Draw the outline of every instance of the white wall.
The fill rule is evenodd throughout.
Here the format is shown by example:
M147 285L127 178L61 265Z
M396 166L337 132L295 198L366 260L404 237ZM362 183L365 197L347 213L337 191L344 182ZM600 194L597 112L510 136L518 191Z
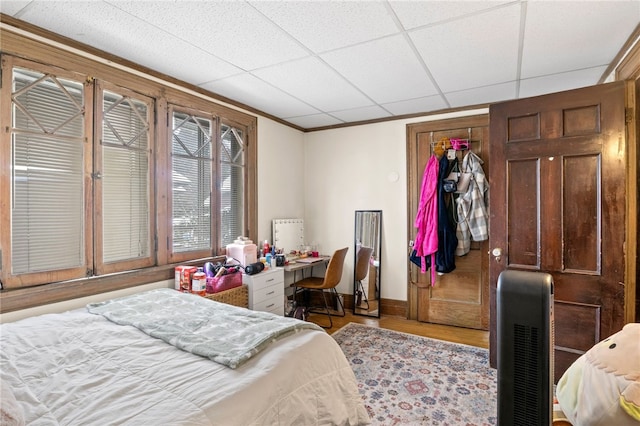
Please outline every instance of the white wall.
M347 246L349 250L345 262L342 281L338 288L339 292L350 294L353 282L354 260L354 210L383 210L383 220L381 269L382 297L406 301L406 263L404 254L406 250L406 157L405 153L406 135L405 121L388 122L309 133L305 135L305 160L307 175L305 231L308 240L318 242L323 252L329 254L339 248Z
M258 237L260 241L272 241L271 230L271 221L275 219L296 218L304 218L305 214L304 195L305 170L304 165L304 133L266 118L258 117Z
M341 247L349 246L342 282L338 287L340 293L350 293L353 281L354 261L354 210L383 210L383 217L381 279L381 298L406 301L408 244L407 239L407 209L406 124L488 113L487 109L476 110L437 115L306 133L304 137L305 175L305 235L307 240L318 242L323 252L328 254Z

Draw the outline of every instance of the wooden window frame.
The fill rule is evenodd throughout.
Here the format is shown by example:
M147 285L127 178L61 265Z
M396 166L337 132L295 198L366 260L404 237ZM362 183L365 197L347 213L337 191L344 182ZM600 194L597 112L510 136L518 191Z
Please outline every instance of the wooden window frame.
M101 168L103 152L102 139L102 130L103 116L102 105L104 90L145 102L149 111L148 118L151 124L154 120L154 99L104 81L96 81L95 88L95 106L94 110L95 116L93 153L94 157L94 196L93 200L95 215L94 239L95 243L95 275L99 275L154 266L155 262L155 231L156 227L155 200L155 179L153 155L155 151L155 126L149 125L149 149L151 154L147 176L149 215L149 229L148 244L151 249L148 256L139 258L108 263L103 260L104 215L102 209L102 199L103 179L95 177L99 174L104 176L104 172Z
M215 153L219 137L219 127L217 117L200 108L196 109L187 107L171 103L167 112L167 131L169 135L166 143L171 146L173 142L173 119L174 113L182 113L209 120L211 124L211 139L210 144L211 158L211 166L210 187L211 191L210 200L210 244L208 248L183 252L173 252L173 203L174 195L172 189L172 184L168 186L167 200L168 222L167 226L169 230L166 242L169 262L177 263L187 261L194 258L200 258L211 256L217 249L217 238L216 216L217 197L213 197L216 189L215 182L217 174L217 156ZM168 170L173 171L172 162L173 158L171 152L167 159L166 166ZM172 181L171 177L168 183Z
M168 220L167 201L170 182L170 170L166 166L169 154L167 112L170 103L203 109L223 122L241 127L246 130L247 158L245 189L245 235L257 240L257 117L245 113L220 104L214 94L97 50L50 33L31 36L23 31L15 31L3 26L0 30L0 53L3 64L19 59L36 62L42 65L85 76L87 84L92 84L96 80L108 82L113 85L137 92L155 99L155 150L153 154L155 179L155 216L155 233L158 241L166 241L170 229L167 225ZM157 243L155 249L155 265L130 270L85 277L80 278L51 276L45 284L24 283L33 286L0 290L0 313L4 313L67 300L173 279L176 262L170 258L166 244ZM3 166L0 175L0 222L3 230L10 220L10 205L5 195L10 193L10 177ZM180 260L179 264L199 265L208 260L219 261L225 248L216 246L216 242L211 252L200 258L194 256ZM11 240L3 231L0 236L0 275L10 270L10 254L2 248ZM2 130L10 123L12 112L3 105L0 121ZM3 73L2 87L11 89L11 73ZM6 150L6 132L1 133L2 150ZM93 146L94 132L88 131L88 145ZM215 131L219 136L219 125Z
M86 76L81 73L62 69L53 65L44 65L20 58L2 56L2 106L1 127L6 130L0 135L0 165L3 172L0 176L0 197L2 201L0 205L0 227L3 231L0 235L0 249L2 249L2 269L0 269L0 278L4 285L14 287L26 287L40 284L44 282L55 282L80 278L86 276L88 271L93 269L93 227L91 218L93 214L90 201L93 197L92 188L85 180L83 202L85 206L84 225L82 231L84 235L84 264L75 267L41 272L30 272L17 275L12 275L11 264L12 251L11 244L11 202L12 198L11 171L13 167L12 140L12 103L13 69L18 68L30 70L40 73L53 75L57 78L72 80L80 83L86 80ZM90 83L84 83L83 99L85 111L83 115L84 139L90 138L92 133L92 120L93 91ZM91 174L92 154L92 147L88 144L84 144L83 151L83 173L86 177Z

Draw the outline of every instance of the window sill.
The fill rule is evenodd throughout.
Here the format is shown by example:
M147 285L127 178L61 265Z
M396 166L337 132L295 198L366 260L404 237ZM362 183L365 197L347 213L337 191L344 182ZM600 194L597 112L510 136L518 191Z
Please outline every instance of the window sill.
M0 291L0 313L6 313L69 300L132 287L175 278L174 269L176 265L164 265L154 267L100 276L47 284L27 288L7 289ZM207 261L219 262L224 261L224 257L215 257L179 263L187 265L201 265Z

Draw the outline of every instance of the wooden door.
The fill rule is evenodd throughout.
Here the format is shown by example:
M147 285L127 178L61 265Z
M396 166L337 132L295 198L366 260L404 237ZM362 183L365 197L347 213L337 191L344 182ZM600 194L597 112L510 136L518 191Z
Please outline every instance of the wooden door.
M490 107L490 143L492 166L490 173L490 249L501 251L501 256L490 258L491 308L491 328L490 332L491 364L496 366L496 287L498 275L505 269L549 272L554 278L555 322L555 370L556 380L576 358L596 343L620 329L624 322L626 167L625 108L624 82L617 82L577 90L496 104Z
M430 273L422 274L420 268L409 262L409 277L408 292L409 318L424 322L443 324L470 328L487 330L489 326L489 298L487 242L472 242L470 253L461 257L455 256L456 269L450 273L439 275L434 286L430 286ZM489 168L489 157L486 148L488 141L488 115L477 116L408 125L408 139L407 144L409 177L408 181L409 201L409 242L415 238L416 232L414 225L418 205L423 173L428 160L432 153L432 142L438 142L442 137L467 139L471 140L471 150L484 160L483 168L486 174ZM460 161L465 152L460 150L457 154Z

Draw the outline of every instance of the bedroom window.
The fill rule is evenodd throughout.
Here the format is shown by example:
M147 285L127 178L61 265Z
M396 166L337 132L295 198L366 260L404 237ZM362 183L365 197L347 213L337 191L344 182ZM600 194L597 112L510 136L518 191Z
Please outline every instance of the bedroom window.
M176 263L197 264L224 254L226 245L241 234L257 240L256 117L220 105L206 95L194 96L174 84L168 85L66 53L48 45L29 49L28 43L40 44L25 39L23 44L14 46L20 56L1 53L0 121L0 191L0 313L125 288L172 279ZM30 287L26 293L19 287Z
M98 274L127 270L154 265L152 205L153 195L151 157L153 142L152 116L153 108L153 99L98 81L97 97L98 119L100 133L96 139L95 162L93 177L97 215L96 268Z
M71 75L54 74L47 69L37 71L17 66L13 71L10 106L12 120L10 131L10 154L4 147L3 158L9 158L10 182L10 218L10 274L23 276L23 282L28 283L36 278L38 273L49 272L49 278L63 279L85 275L88 254L85 249L87 234L85 210L86 194L84 186L85 160L89 151L85 151L87 94L81 79Z
M220 166L220 206L221 230L220 247L225 247L245 232L244 220L245 216L245 206L244 199L246 167L245 163L246 145L244 131L239 128L228 125L222 124L219 148Z
M213 117L171 108L171 178L172 182L171 221L171 258L178 260L184 258L184 253L190 253L191 258L196 252L202 252L203 256L211 255L213 248L212 227L212 177L215 171L213 159L212 142L216 122Z

